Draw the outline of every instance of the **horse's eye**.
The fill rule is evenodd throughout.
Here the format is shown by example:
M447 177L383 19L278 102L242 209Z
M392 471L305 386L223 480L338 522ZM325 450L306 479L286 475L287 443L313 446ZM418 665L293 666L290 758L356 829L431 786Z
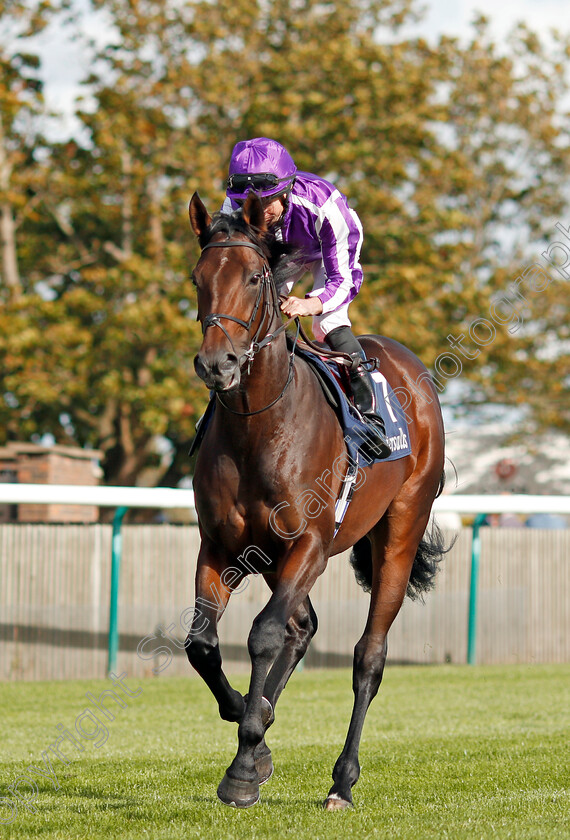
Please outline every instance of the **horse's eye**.
M259 283L262 279L262 274L260 273L256 273L250 277L249 283L255 286L259 284Z

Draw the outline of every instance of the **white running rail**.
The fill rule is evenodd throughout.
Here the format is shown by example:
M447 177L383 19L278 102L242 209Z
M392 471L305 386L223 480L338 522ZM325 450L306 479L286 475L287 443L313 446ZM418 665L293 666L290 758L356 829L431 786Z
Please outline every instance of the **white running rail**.
M0 504L61 504L90 505L102 507L123 507L164 509L181 508L194 509L194 492L189 489L104 486L58 485L0 483ZM434 512L479 513L537 513L570 514L570 496L508 495L476 495L448 494L436 499L433 506Z

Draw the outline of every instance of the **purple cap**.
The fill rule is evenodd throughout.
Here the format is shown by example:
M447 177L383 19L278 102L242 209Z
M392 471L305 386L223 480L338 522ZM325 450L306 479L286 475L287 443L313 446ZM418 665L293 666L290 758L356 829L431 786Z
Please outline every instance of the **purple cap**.
M263 197L269 197L285 191L290 188L297 170L294 162L288 151L278 141L262 137L238 142L234 147L230 160L227 196L234 200L244 200L252 189Z

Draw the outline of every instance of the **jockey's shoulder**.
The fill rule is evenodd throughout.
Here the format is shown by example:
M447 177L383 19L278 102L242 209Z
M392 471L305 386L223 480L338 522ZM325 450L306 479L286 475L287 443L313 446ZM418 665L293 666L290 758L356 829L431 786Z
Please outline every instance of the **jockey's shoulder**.
M312 173L301 171L297 171L295 181L293 188L292 194L312 200L325 200L333 193L338 190L334 184L323 178Z
M312 205L314 209L322 210L322 212L327 213L328 202L331 201L335 204L340 198L345 204L349 204L346 196L332 183L326 179L318 176L312 173L302 172L297 172L295 182L291 194L291 200L292 204L301 205L308 209Z

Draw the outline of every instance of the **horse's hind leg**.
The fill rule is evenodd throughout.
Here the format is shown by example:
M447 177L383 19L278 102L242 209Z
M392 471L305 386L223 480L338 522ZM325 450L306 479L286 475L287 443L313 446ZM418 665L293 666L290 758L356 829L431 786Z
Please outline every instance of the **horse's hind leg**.
M353 666L353 682L354 702L352 715L344 748L336 763L332 774L334 782L324 804L329 811L349 807L352 803L351 789L361 775L358 756L361 735L367 710L381 684L387 651L387 633L403 602L416 551L427 524L429 513L410 523L410 517L383 518L370 535L372 545L373 569L371 600L367 622L363 635L355 646Z

